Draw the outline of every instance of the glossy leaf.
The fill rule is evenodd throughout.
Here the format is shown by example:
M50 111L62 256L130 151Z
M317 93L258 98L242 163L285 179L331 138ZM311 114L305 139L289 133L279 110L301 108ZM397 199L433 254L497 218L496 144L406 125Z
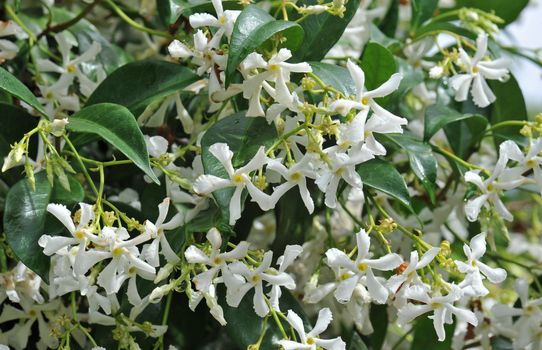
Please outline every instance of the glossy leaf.
M433 14L437 8L438 4L438 0L412 0L411 3L412 16L411 21L411 30L415 31L422 23L431 18Z
M367 346L366 346L361 337L354 329L350 342L350 345L348 346L348 350L368 350Z
M427 349L436 350L447 350L451 349L456 319L453 324L445 324L444 327L446 334L446 339L441 342L439 341L433 326L433 320L428 318L426 314L419 317L415 325L414 336L411 346L411 350Z
M47 115L41 104L30 90L19 80L13 75L6 70L0 66L0 89L8 93L31 106L42 114Z
M361 60L361 67L365 74L365 86L368 90L372 90L378 87L388 80L397 70L397 66L394 57L388 49L381 45L375 42L370 42L365 46ZM386 97L379 99L384 104L391 98L387 95Z
M360 0L349 0L345 5L346 9L343 18L326 13L309 16L300 23L303 28L305 33L305 37L301 46L294 54L295 61L319 61L324 58L328 51L335 45L342 35L344 31L359 7ZM296 3L297 7L305 5L309 6L318 4L317 0L301 0Z
M224 310L224 316L227 322L226 331L239 349L246 349L250 345L256 343L263 329L263 319L254 312L253 305L253 297L254 293L252 289L245 296L237 309L229 306L222 300L221 304ZM266 327L267 330L259 350L277 350L276 342L283 338L280 331L273 318L269 317ZM292 310L298 314L304 322L307 331L311 327L302 308L289 291L284 290L280 302L280 309L286 313L288 310ZM289 324L285 321L281 319L284 329L288 332L289 328Z
M109 103L102 103L88 106L71 116L69 122L66 127L68 131L94 134L99 136L115 147L127 157L148 176L155 182L159 183L158 179L151 168L149 161L149 157L143 135L137 124L133 115L127 108L120 105Z
M396 32L399 20L399 12L400 0L391 0L388 10L386 14L377 28L381 31L382 34L391 37L395 37Z
M456 5L458 7L471 7L478 8L491 13L493 12L496 15L500 17L505 21L505 25L514 21L518 18L520 14L523 10L528 4L530 0L517 0L513 1L507 0L493 0L489 1L477 0L457 0Z
M437 177L437 162L430 145L414 138L413 137L401 134L390 134L382 136L407 152L409 159L410 166L417 178L420 180L427 191L433 203L435 203L435 185Z
M510 78L507 82L502 83L497 81L490 81L490 86L496 97L496 101L490 106L490 120L492 125L505 121L512 120L527 120L527 111L524 96L516 80L512 75ZM495 141L498 144L508 139L516 139L520 137L519 131L521 127L519 126L510 126L508 127L499 128L494 131Z
M146 61L139 61L127 64L116 70L103 81L89 98L87 105L108 102L118 104L124 106L137 116L140 113L152 102L160 98L165 97L181 90L185 87L199 79L191 70L180 65L162 61L148 60Z
M11 150L11 145L20 140L25 133L37 126L38 118L33 117L24 110L13 105L4 103L0 103L0 121L1 125L0 130L0 168L3 166L4 160ZM0 178L5 179L10 185L20 179L21 168L15 168L0 174Z
M209 148L213 144L221 142L228 144L231 150L234 154L232 161L234 168L241 167L250 161L257 152L260 146L271 147L277 136L275 128L267 123L264 118L246 118L244 112L241 112L220 120L207 130L201 141L202 151L202 158L205 174L210 174L220 177L227 178L227 173L220 162L210 153ZM229 205L234 189L232 188L225 188L212 193L219 207L224 218L229 218Z
M387 194L396 199L402 204L410 209L411 207L410 198L406 184L403 178L393 165L381 159L373 159L358 165L357 170L363 182L364 187L369 187Z
M346 68L331 64L318 62L309 62L314 74L320 78L325 84L330 85L347 96L354 95L356 94L356 88L354 83L347 69Z
M71 191L67 192L58 182L51 188L44 171L35 175L36 191L33 191L27 179L22 179L10 189L7 195L3 223L10 245L18 259L22 261L26 266L39 275L47 282L50 258L44 255L37 242L41 236L49 232L45 226L47 214L46 210L48 203L60 203L70 206L84 199L84 192L82 187L72 176L68 176Z
M232 35L226 70L226 86L229 85L238 65L251 53L261 46L262 44L276 35L279 35L287 40L280 45L291 50L296 50L302 43L304 34L302 27L294 22L275 20L265 11L256 6L247 6L242 12L236 21Z
M426 36L431 36L443 33L454 35L456 34L462 36L472 39L476 39L476 35L470 31L464 28L448 22L429 22L428 24L421 27L417 30L414 37L418 40Z
M437 104L430 106L426 109L424 125L424 140L427 141L431 139L439 130L449 124L458 122L464 120L471 119L471 122L479 125L478 129L484 129L487 124L487 120L484 116L476 114L463 114L442 104Z
M374 331L370 338L370 346L372 350L380 350L385 342L386 336L388 330L389 322L388 316L387 305L382 305L372 304L371 309L369 315L372 326L373 324Z

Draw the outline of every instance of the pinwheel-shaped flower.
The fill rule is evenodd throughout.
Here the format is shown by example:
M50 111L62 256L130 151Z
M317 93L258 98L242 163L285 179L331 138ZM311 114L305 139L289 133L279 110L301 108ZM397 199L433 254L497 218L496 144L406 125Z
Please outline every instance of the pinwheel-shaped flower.
M385 303L389 294L388 289L379 282L373 272L373 270L389 271L397 267L402 263L402 259L398 254L392 253L376 259L370 259L369 246L370 248L370 236L362 229L356 234L357 248L357 257L353 262L347 254L335 248L331 248L326 253L328 267L329 266L334 269L338 269L340 281L335 292L335 296L338 302L345 303L349 301L356 286L364 276L367 288L372 298L379 303Z
M489 292L483 284L482 280L486 278L493 283L502 283L506 278L507 274L505 270L501 268L492 268L478 260L486 253L486 233L480 233L471 239L470 245L464 244L463 249L465 254L468 259L466 263L461 261L456 260L455 262L460 272L467 274L464 280L458 285L463 288L465 294L471 296L483 296L488 294Z
M222 0L212 0L212 3L217 15L216 17L207 13L196 13L189 16L189 20L190 24L193 28L197 28L205 26L219 28L214 34L214 38L221 38L224 33L230 39L235 22L241 11L233 10L223 10Z
M477 50L475 55L472 59L462 48L459 49L460 55L460 65L464 67L466 73L456 75L450 78L450 85L455 92L455 97L456 101L466 101L470 89L472 94L474 103L480 107L485 107L494 102L496 98L485 79L496 80L505 80L509 73L507 67L509 63L506 59L501 58L493 61L482 61L487 52L488 42L488 37L486 33L481 33L477 39Z
M306 333L302 319L292 310L288 310L287 318L288 322L295 330L299 337L299 341L295 341L283 339L277 342L285 350L316 350L321 348L329 350L342 350L346 349L346 343L339 337L332 339L322 339L319 337L328 327L332 319L332 314L329 308L325 308L320 310L317 321L314 327L310 332Z
M252 199L258 203L262 210L270 210L274 205L272 198L261 191L252 183L249 175L251 172L261 168L269 161L265 154L264 147L260 147L253 159L248 162L245 166L235 170L232 163L233 153L226 143L216 143L209 147L209 151L223 166L229 178L223 178L207 174L199 176L193 186L195 192L201 194L207 195L219 189L231 187L236 187L230 202L229 209L230 216L229 221L230 225L235 224L236 220L240 218L241 214L241 198L243 189L247 188Z

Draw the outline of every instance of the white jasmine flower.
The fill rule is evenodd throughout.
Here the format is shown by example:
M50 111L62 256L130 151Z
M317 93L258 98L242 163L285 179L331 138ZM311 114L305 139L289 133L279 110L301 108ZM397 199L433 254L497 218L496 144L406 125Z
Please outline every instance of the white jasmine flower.
M207 292L203 291L193 292L192 291L189 303L189 307L193 312L199 304L201 300L205 299L207 305L212 316L224 327L227 323L224 317L223 310L218 302L216 294L216 289L214 285L210 285Z
M332 339L322 339L319 337L328 327L332 320L332 314L329 308L324 308L318 313L318 318L314 327L310 332L306 333L302 319L292 310L288 310L287 317L288 322L295 330L299 337L299 341L285 340L286 339L280 340L276 343L282 346L284 350L296 350L300 349L309 350L316 350L320 348L328 350L346 350L346 343L339 337Z
M370 255L369 251L370 245L370 236L362 229L356 234L357 248L357 257L353 262L348 255L336 248L329 249L326 253L327 265L339 272L337 276L340 280L335 293L335 297L339 302L344 303L349 301L356 286L360 281L362 277L366 278L365 283L372 298L379 303L385 303L389 294L388 289L379 282L373 272L373 269L377 270L386 271L392 270L399 266L402 262L402 258L397 254L391 253L377 259L370 259Z
M438 294L434 296L429 296L425 288L415 287L411 288L405 293L405 297L418 303L409 303L400 309L398 315L398 324L404 324L409 323L417 317L428 312L434 312L433 316L429 317L433 319L433 325L438 337L439 341L444 341L446 336L444 328L445 323L452 323L452 315L456 316L458 320L465 321L477 327L478 320L472 311L460 308L453 305L453 303L461 299L463 295L460 288L451 284L451 290L444 296Z
M188 263L195 264L204 264L211 267L195 276L192 280L196 286L196 290L208 292L211 285L218 272L221 271L224 278L224 281L227 285L233 276L229 270L227 262L232 261L246 257L249 246L248 242L240 242L235 249L228 252L221 253L220 250L222 243L222 238L219 231L215 228L211 228L208 232L206 236L211 245L211 253L208 255L200 249L193 245L187 248L184 254Z
M97 83L89 79L79 66L83 63L93 61L101 50L101 46L98 42L94 41L87 51L86 51L78 57L71 59L71 51L72 47L77 46L77 42L69 40L66 34L60 33L54 36L58 44L59 50L62 57L62 62L60 66L48 59L37 59L36 63L37 69L41 72L54 72L63 75L68 75L73 77L77 77L81 91L87 98L93 92L97 85Z
M219 189L230 187L236 187L230 203L229 208L230 215L229 222L232 226L241 216L241 203L242 191L246 188L254 201L256 201L263 210L270 210L274 205L272 198L261 191L252 183L249 175L251 172L261 168L268 163L268 159L265 154L264 147L260 147L255 156L244 166L235 170L232 164L233 153L226 143L214 143L209 149L210 153L221 163L226 171L229 178L223 178L207 174L199 176L193 186L195 192L201 194L207 195Z
M334 101L329 105L329 109L334 112L344 115L348 114L351 109L357 109L367 117L367 109L373 112L371 119L375 119L372 123L381 127L386 128L387 132L393 132L402 133L402 125L407 125L407 120L390 113L375 102L375 98L384 97L397 90L402 79L402 75L398 73L393 74L390 79L374 90L366 91L365 86L365 74L361 68L349 60L347 63L347 67L352 78L356 86L356 95L354 100L346 99L341 99Z
M15 58L19 50L18 46L13 42L9 40L5 39L0 39L0 63L4 62L5 60L9 60ZM22 33L22 29L13 21L0 21L0 37L15 35L19 35Z
M471 238L470 245L464 244L463 249L468 260L466 263L456 260L455 262L460 272L467 274L463 282L458 285L464 289L465 295L480 296L487 295L489 292L483 284L482 279L486 278L493 283L502 283L506 278L507 274L505 270L501 268L492 268L478 260L486 253L486 233L481 233Z
M315 179L318 176L311 162L312 158L310 155L305 155L301 160L293 165L289 168L287 168L282 164L281 159L273 159L268 162L267 169L278 172L286 181L286 182L274 188L273 192L274 202L278 201L279 198L293 187L298 186L300 195L309 213L314 212L314 203L307 186L307 178Z
M500 144L500 153L506 155L506 157L517 162L517 164L512 168L505 169L501 177L507 179L513 180L521 177L521 175L532 169L534 179L542 195L542 172L541 167L542 163L542 159L539 155L542 150L542 138L537 138L532 140L529 146L528 151L525 155L523 153L515 142L511 140L508 140Z
M223 11L222 0L212 0L212 3L217 15L217 18L207 13L196 13L189 16L189 20L190 24L193 28L197 28L205 26L219 28L214 34L214 38L218 37L220 39L224 33L229 40L233 31L234 24L241 11L229 10Z
M145 234L149 235L153 241L149 244L144 245L142 250L141 255L151 266L156 267L160 265L159 256L160 251L168 263L175 264L180 261L180 259L171 247L163 230L172 230L181 226L183 218L179 212L173 217L168 222L164 223L168 213L170 204L170 198L165 198L159 205L159 215L155 223L151 223L148 219L145 223Z
M455 97L456 101L466 101L470 87L474 103L480 107L485 107L494 102L496 98L485 79L496 80L502 80L506 79L509 73L508 68L508 61L502 58L492 61L481 61L487 53L488 39L487 33L480 33L477 38L477 48L475 56L472 58L461 48L459 49L460 55L460 60L459 65L464 67L466 73L456 75L450 78L450 85L455 92Z
M139 199L139 195L138 192L131 188L127 187L120 192L116 195L109 196L109 200L111 201L115 201L126 204L132 207L137 210L141 211L141 203Z
M287 63L286 61L292 57L290 50L283 48L266 62L257 54L246 58L254 60L253 68L257 68L264 69L264 71L248 78L243 81L243 97L249 100L249 108L246 114L248 116L264 116L265 114L260 103L261 88L265 88L268 93L280 104L289 108L295 109L294 102L294 98L287 85L290 80L290 75L292 72L297 73L303 73L312 72L311 66L307 63ZM274 82L274 89L267 82L267 81Z

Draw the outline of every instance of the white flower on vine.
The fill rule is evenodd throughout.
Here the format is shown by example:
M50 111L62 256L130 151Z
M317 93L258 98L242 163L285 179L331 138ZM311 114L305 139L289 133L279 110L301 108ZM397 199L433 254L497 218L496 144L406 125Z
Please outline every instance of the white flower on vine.
M281 345L284 350L316 350L322 348L328 350L346 350L346 343L339 337L331 339L321 339L320 335L327 329L333 318L329 308L325 308L319 311L317 322L310 332L306 332L302 319L292 310L288 310L287 317L288 322L296 332L298 335L298 341L294 341L285 339L277 341L277 344Z
M433 296L428 295L426 288L416 286L407 290L405 297L417 303L410 303L399 309L398 318L398 323L403 325L409 323L417 317L429 312L433 312L432 316L434 328L437 334L439 341L444 341L446 336L444 326L444 324L449 324L453 322L452 315L455 315L457 319L471 324L477 327L478 321L476 316L472 311L454 306L453 304L462 298L463 294L460 288L454 285L450 285L450 291L444 296L437 294Z
M223 178L213 175L205 174L198 177L193 186L195 192L199 194L207 195L222 188L235 187L235 190L231 198L229 208L230 217L229 222L232 226L241 216L241 202L243 189L247 189L253 200L264 210L268 210L274 207L273 199L261 191L251 182L250 173L261 168L269 162L263 146L259 148L255 156L245 165L235 171L232 162L234 154L226 143L216 143L209 147L209 151L223 166L227 174L228 178Z
M193 28L197 28L205 26L219 28L213 35L214 39L218 37L219 41L224 33L229 39L232 34L235 22L241 11L233 10L223 10L222 0L212 0L212 3L217 15L216 17L207 13L196 13L189 16L189 20L190 24Z
M95 40L86 51L76 58L71 58L71 51L72 47L77 46L77 42L69 39L67 35L63 33L58 33L54 37L57 42L62 59L62 63L60 65L55 63L48 59L37 59L36 63L37 69L41 72L52 72L77 78L79 82L79 86L83 95L88 97L94 90L98 84L98 83L91 80L88 77L82 70L80 65L94 60L101 50L101 45ZM105 77L100 77L99 80L100 80Z
M515 142L511 140L504 141L499 148L501 154L505 154L507 158L515 161L518 163L512 168L506 168L500 178L507 179L515 179L520 178L522 175L532 169L534 180L542 195L542 172L541 168L542 164L542 159L539 155L542 150L542 138L536 138L530 142L527 154L523 154L523 153Z
M286 61L292 57L290 50L283 48L266 62L259 54L254 53L248 56L245 60L245 66L255 69L263 69L264 71L244 79L242 89L244 98L249 100L249 107L246 116L264 116L265 113L260 103L261 92L263 87L279 104L292 109L296 108L295 99L287 85L290 80L290 73L307 73L313 71L308 63L287 63ZM274 82L274 89L266 82Z
M181 226L183 222L183 217L179 212L167 222L165 222L169 210L170 202L170 198L165 198L159 205L159 215L155 223L151 223L148 219L145 223L145 234L149 235L152 240L152 242L143 246L141 253L141 257L153 267L158 267L160 264L159 255L160 251L168 263L175 264L180 261L180 259L170 245L164 232L166 230L173 230Z
M483 60L487 53L488 41L488 34L482 33L477 36L477 48L475 56L472 59L461 47L459 50L460 54L459 65L465 68L466 73L458 74L450 78L450 85L454 91L456 101L466 101L470 89L472 94L474 103L480 107L485 107L494 102L496 98L485 79L496 80L505 80L508 76L509 72L507 68L509 64L508 60L502 58L495 60Z
M491 283L502 283L506 278L507 274L505 270L501 268L492 268L478 260L486 253L486 233L481 233L471 238L470 245L464 244L463 249L465 254L468 259L466 263L461 261L455 260L457 266L459 271L467 275L464 280L458 285L463 289L465 294L469 296L483 296L488 294L489 292L482 282L485 276Z
M397 254L391 253L376 259L370 259L370 236L362 229L356 234L357 248L357 256L354 261L344 252L336 248L332 248L326 251L326 264L339 273L337 276L340 281L335 291L335 297L339 302L344 303L349 301L355 288L362 278L365 277L365 283L372 298L379 303L385 303L388 297L389 293L388 289L380 283L374 274L372 269L383 271L388 271L397 268L402 262L402 258Z
M234 261L246 257L249 246L249 242L240 242L232 251L221 253L220 251L222 244L222 238L220 233L216 228L212 228L207 233L206 237L211 245L211 250L209 255L196 246L192 245L185 250L184 255L188 263L193 264L203 264L208 266L209 268L195 276L192 280L196 286L197 291L208 292L218 272L220 271L227 286L233 277L228 267L228 262Z
M369 129L376 132L387 133L391 132L402 133L402 125L407 125L407 120L397 116L386 110L377 103L375 99L387 96L397 90L402 79L402 75L398 73L393 74L390 78L379 87L373 90L366 91L365 84L365 74L361 68L349 60L347 63L347 67L356 87L356 94L354 99L339 99L332 102L329 106L330 110L339 114L346 115L353 109L361 110L358 114L365 120L369 110L373 112L369 121L370 122Z

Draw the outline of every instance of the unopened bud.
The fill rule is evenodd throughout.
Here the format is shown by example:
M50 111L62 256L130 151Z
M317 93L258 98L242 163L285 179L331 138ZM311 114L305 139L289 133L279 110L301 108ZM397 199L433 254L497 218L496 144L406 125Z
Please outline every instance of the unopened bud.
M170 276L173 271L174 267L174 265L170 263L167 263L165 266L161 267L157 274L155 280L154 278L154 283L156 284L164 280Z

